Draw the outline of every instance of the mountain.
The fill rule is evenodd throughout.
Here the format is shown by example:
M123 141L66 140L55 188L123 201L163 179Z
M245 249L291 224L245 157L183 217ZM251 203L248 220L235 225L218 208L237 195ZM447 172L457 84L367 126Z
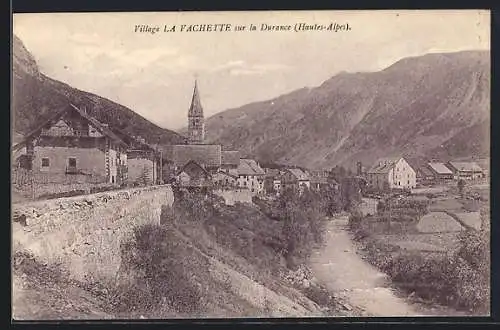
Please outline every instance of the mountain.
M209 141L220 143L239 150L245 155L255 157L264 162L275 162L305 166L311 168L330 168L336 165L346 165L352 168L357 160L370 165L376 158L394 155L423 156L447 159L459 157L489 157L490 60L488 51L464 51L455 53L431 54L403 59L380 72L340 73L314 88L303 88L267 101L254 103L219 113L207 120L207 137Z
M70 102L80 107L85 107L88 113L104 123L108 124L110 128L119 130L125 140L130 136L141 136L149 143L156 145L158 142L162 145L181 143L186 139L177 133L160 127L150 122L130 109L102 97L76 89L66 84L50 78L41 73L32 55L25 47L19 37L13 36L13 83L12 87L13 91L12 110L13 126L16 136L28 133L38 125Z

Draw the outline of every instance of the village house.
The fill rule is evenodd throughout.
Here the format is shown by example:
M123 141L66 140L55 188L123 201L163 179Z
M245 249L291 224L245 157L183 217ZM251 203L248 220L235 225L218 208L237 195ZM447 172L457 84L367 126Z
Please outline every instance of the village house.
M162 160L161 162L162 154L146 143L144 139L140 137L133 137L132 143L129 143L129 149L127 152L127 157L128 183L135 185L145 185L158 184L162 182Z
M367 172L367 182L370 188L379 190L398 189L410 189L416 187L416 172L403 157L395 157L391 158L383 158L378 160Z
M309 175L298 168L289 168L284 171L282 178L282 186L283 190L288 189L298 189L299 192L302 192L310 188L310 184L311 184Z
M88 115L85 110L80 109L71 103L31 132L25 136L24 140L13 146L13 151L23 150L16 161L18 167L30 171L38 184L49 183L66 183L79 182L120 184L126 182L127 152L128 145L105 124Z
M221 169L221 170L212 175L213 182L215 186L224 189L229 189L236 188L238 185L238 176L234 174L225 171Z
M264 184L265 172L254 159L240 159L240 163L237 169L238 177L238 185L240 188L244 188L248 189L252 192L258 194L262 193L264 188Z
M265 168L264 190L266 194L272 194L279 195L281 192L281 171L278 169Z
M481 167L477 163L473 162L462 162L450 161L446 164L453 173L454 179L459 180L459 179L472 180L478 179L483 177L483 171Z
M441 182L451 180L453 179L453 173L444 163L438 162L430 162L429 164L428 162L428 167L432 173L434 177L435 181L439 181Z
M327 171L314 171L310 173L310 185L311 189L317 191L321 191L329 187L334 185L330 178L330 180L329 181L330 173Z
M194 161L188 161L176 174L176 179L175 184L183 188L192 188L196 189L203 188L205 189L213 186L212 177L210 173L202 166Z

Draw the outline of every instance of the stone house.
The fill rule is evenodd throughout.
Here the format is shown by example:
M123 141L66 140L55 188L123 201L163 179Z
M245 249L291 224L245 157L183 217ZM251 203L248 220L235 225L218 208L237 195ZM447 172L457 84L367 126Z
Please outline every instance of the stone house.
M212 177L210 173L201 165L194 161L189 161L180 169L176 175L176 183L179 187L190 188L207 188L213 186Z
M478 164L474 162L462 162L450 161L446 164L452 172L454 179L459 180L459 179L470 180L481 179L484 175L482 168Z
M394 157L392 158L384 158L380 159L367 171L366 178L369 188L380 190L395 189L410 189L416 187L416 172L403 157Z
M309 174L305 172L298 168L289 168L284 171L282 178L282 190L289 189L298 189L299 192L303 192L306 189L310 189L311 182Z
M253 193L259 194L264 192L264 184L265 172L255 160L251 159L240 159L240 163L237 169L238 179L238 187L248 189Z
M72 104L68 105L25 136L23 140L14 146L12 150L21 154L15 161L14 166L22 167L31 172L37 183L69 183L80 182L120 184L126 181L127 151L128 145L105 124L88 115L85 110L80 109Z
M161 154L148 145L143 145L145 146L128 150L127 154L128 166L128 183L133 184L145 185L158 184L162 183Z
M281 171L278 169L267 168L263 170L265 171L264 185L264 192L267 194L274 194L279 195L281 192Z
M216 173L212 175L212 180L215 186L220 188L227 189L234 188L238 186L238 176L221 170Z

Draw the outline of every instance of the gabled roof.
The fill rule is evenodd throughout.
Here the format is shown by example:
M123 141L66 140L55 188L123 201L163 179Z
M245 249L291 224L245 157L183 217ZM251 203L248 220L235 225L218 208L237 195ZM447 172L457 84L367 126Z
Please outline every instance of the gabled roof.
M387 158L382 158L378 159L376 163L366 172L369 174L384 174L389 173L389 172L402 157L385 157Z
M221 175L228 176L232 178L237 179L237 176L227 172L220 170L214 174L217 175Z
M200 99L197 85L197 81L195 79L195 84L194 88L193 93L191 104L188 112L188 116L196 116L203 117L203 110Z
M202 166L195 161L191 160L190 160L179 170L177 171L176 176L177 176L183 172L184 172L187 167L188 169L188 166L194 166L200 169L201 169L202 172L208 176L210 176L210 173Z
M238 171L238 175L264 175L265 173L263 169L259 166L255 160L251 159L240 159L240 163L237 170Z
M238 166L240 162L240 158L239 151L222 151L221 156L221 161L222 165L229 165Z
M433 171L438 174L453 174L453 173L445 164L437 162L432 162L428 163L428 165L431 169Z
M451 161L448 163L456 169L456 170L463 171L474 171L479 172L477 171L482 171L481 167L476 163L474 162L459 162Z
M49 127L54 124L66 114L70 111L73 111L77 113L86 120L93 126L102 134L108 137L117 143L123 146L127 146L127 144L120 138L106 125L100 122L96 119L92 117L74 105L70 103L68 106L53 115L36 128L26 135L24 139L13 147L13 150L16 150L22 147L25 143L29 141L35 136L39 135L43 129Z
M309 180L309 176L300 169L298 168L291 168L287 170L296 178L300 181Z
M207 166L220 167L221 163L221 145L206 145L202 144L198 145L185 145L173 145L171 151L171 157L172 161L176 167L182 167L191 160L196 162L202 166Z

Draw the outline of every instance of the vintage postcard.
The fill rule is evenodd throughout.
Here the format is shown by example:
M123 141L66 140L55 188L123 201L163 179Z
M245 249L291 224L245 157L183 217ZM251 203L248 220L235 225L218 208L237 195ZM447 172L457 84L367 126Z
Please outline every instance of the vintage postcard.
M411 316L486 316L490 314L490 11L480 10L443 10L357 11L172 12L14 14L12 42L11 175L12 213L12 311L14 320L60 320Z

